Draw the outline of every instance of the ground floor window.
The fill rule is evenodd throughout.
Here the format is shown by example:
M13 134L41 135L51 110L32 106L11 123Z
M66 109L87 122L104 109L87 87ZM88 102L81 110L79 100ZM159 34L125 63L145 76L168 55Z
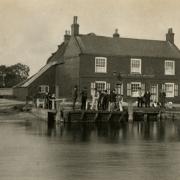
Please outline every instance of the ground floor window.
M40 85L39 88L39 93L48 93L49 91L49 86L47 85Z
M144 84L140 82L129 82L131 83L127 83L127 96L136 97L140 96L139 95L139 91L141 88L141 94L143 95L145 92L145 84Z
M99 91L107 90L108 93L110 93L110 83L108 83L105 81L94 81L96 82L91 82L91 96L94 92L95 88Z
M141 90L141 83L139 82L132 82L131 85L131 96L134 97L138 97L138 92L140 88Z
M96 81L95 83L95 87L96 87L98 91L106 90L106 82L104 81Z
M174 83L165 83L165 89L166 97L174 97Z

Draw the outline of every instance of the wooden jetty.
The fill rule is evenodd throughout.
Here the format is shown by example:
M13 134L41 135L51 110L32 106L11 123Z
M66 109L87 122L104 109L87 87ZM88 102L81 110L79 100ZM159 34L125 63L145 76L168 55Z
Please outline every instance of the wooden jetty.
M160 118L161 113L161 109L157 108L138 108L134 110L133 115L133 121L147 121L154 120L152 121L157 120Z
M115 122L128 121L128 112L126 111L120 112L116 111L112 112L106 111L82 111L78 110L80 111L72 111L66 112L64 119L65 122L87 122L91 123L100 122Z
M68 123L73 123L80 122L87 123L106 122L115 122L113 123L121 122L125 122L130 121L129 118L129 114L132 113L133 119L133 121L143 121L158 120L161 112L160 109L154 108L136 108L132 111L134 112L129 112L127 108L123 111L122 112L118 111L101 111L83 110L85 111L79 110L65 110L60 112L62 113L48 112L48 120L53 121L58 117L58 119L62 119L59 121L63 122Z

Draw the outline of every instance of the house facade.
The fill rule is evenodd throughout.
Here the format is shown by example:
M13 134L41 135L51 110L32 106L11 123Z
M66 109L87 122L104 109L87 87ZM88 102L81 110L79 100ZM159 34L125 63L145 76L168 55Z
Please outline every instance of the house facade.
M109 90L116 89L116 92L123 95L125 100L137 98L137 92L140 87L144 91L151 91L153 101L158 101L158 96L161 91L165 91L168 101L176 102L180 102L180 95L179 91L180 75L180 51L174 43L174 34L171 27L168 31L164 41L126 38L121 38L116 29L115 33L110 37L99 36L93 33L83 35L79 33L79 25L77 22L77 18L75 15L71 29L71 35L68 31L64 36L64 42L59 46L57 51L48 59L46 66L50 64L54 63L53 68L52 78L50 78L48 82L44 83L44 80L38 81L37 79L41 78L47 74L49 68L45 71L31 82L27 81L26 84L29 89L36 81L36 87L46 86L48 91L48 87L54 87L54 92L56 97L71 98L72 90L75 85L78 85L79 94L85 86L88 90L89 98L96 87L99 90ZM30 94L32 95L37 92L33 91Z

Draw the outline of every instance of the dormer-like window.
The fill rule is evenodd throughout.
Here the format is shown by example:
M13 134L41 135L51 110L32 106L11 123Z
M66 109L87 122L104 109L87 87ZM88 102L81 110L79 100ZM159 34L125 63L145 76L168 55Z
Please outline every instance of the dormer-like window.
M48 93L49 91L49 86L47 85L40 85L39 88L39 93Z
M95 72L98 73L107 73L107 58L103 57L96 57L95 60Z
M165 60L165 75L175 75L175 61L171 60Z
M134 74L141 74L141 59L137 59L133 58L131 60L131 73Z

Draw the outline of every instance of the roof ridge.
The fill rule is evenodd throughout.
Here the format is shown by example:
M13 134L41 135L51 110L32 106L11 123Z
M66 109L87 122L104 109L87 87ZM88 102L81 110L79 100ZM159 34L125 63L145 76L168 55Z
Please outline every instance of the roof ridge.
M90 36L92 35L86 34L80 34L79 37L83 36L90 37L106 38L113 39L124 39L133 40L148 41L153 41L164 42L168 42L165 40L160 40L152 39L148 39L142 38L144 39L138 38L125 37L121 37L121 35L119 38L115 38L110 36L96 35Z

